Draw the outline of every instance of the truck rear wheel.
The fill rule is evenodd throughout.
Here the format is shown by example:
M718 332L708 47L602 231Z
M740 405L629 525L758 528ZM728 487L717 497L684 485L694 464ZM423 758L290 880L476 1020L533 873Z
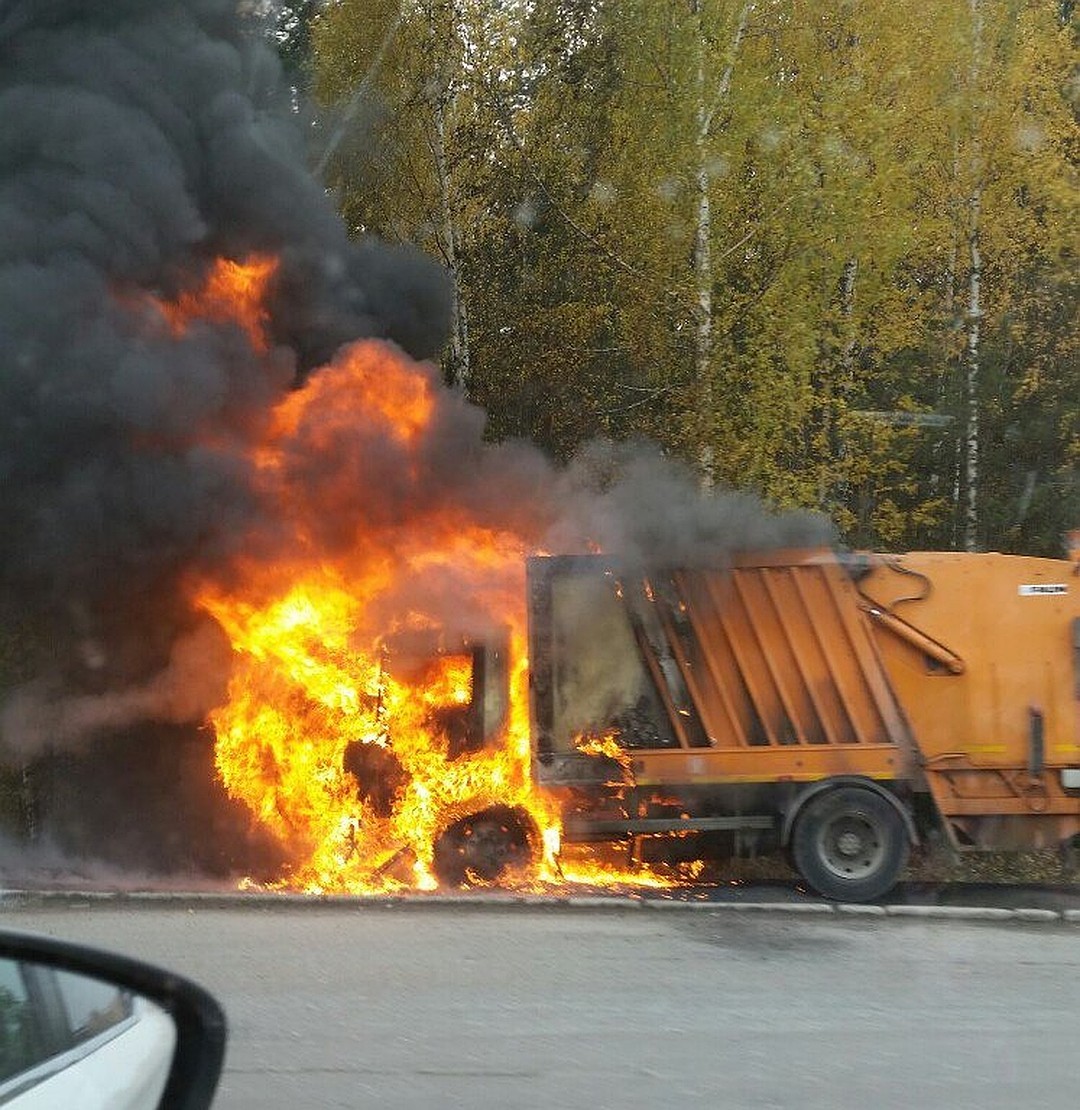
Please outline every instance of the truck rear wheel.
M792 854L797 870L816 891L828 898L853 902L867 901L879 897L894 886L907 861L909 848L907 831L901 816L889 801L870 790L857 787L841 787L810 800L795 824L792 840Z
M537 831L531 817L522 809L505 806L493 806L452 823L440 836L435 845L433 857L433 870L440 883L452 886L493 883L508 876L511 872L522 871L532 864L536 857Z

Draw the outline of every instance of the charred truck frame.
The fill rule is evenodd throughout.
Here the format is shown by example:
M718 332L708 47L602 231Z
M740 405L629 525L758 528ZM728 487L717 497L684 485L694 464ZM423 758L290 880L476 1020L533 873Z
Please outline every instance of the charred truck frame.
M1062 847L1080 832L1080 562L985 554L943 553L845 556L811 550L740 555L722 569L631 570L600 555L530 558L527 574L533 774L561 805L564 842L621 841L641 860L701 858L750 846L785 848L805 881L826 897L871 900L892 888L919 838L937 827L957 851ZM525 814L489 810L457 822L437 845L436 867L443 879L490 878L534 849L535 835Z

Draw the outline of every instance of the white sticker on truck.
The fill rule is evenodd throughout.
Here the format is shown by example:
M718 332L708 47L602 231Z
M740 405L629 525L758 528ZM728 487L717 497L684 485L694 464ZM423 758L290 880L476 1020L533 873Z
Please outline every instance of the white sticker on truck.
M1068 586L1065 584L1043 584L1023 584L1019 585L1018 590L1020 596L1063 595L1068 593Z

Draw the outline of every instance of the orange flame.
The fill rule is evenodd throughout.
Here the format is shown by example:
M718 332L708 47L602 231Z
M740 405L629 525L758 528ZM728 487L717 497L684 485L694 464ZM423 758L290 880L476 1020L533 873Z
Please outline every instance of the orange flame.
M457 819L494 805L523 809L535 823L543 856L530 883L665 883L647 875L609 872L586 861L560 871L557 808L532 783L529 733L523 536L479 523L460 507L395 505L393 519L354 519L356 484L379 482L353 456L375 443L379 460L392 448L401 471L412 473L415 452L436 417L438 383L435 375L380 341L355 343L277 404L254 451L260 494L279 517L289 548L272 559L255 558L222 580L208 578L193 584L194 602L217 620L232 642L235 659L226 703L211 714L221 781L286 847L292 863L277 886L314 891L361 893L436 887L432 856L438 835ZM438 605L467 604L478 627L502 630L507 646L507 707L496 734L477 750L453 751L446 722L474 702L473 657L466 651L435 651L423 666L401 666L394 638L417 633L437 639L445 627L437 605L412 596L409 586L441 575L450 584ZM256 349L266 351L265 316L260 300L275 269L273 260L257 259L245 267L224 261L214 268L205 288L163 309L172 326L182 330L196 317L219 319L227 312L241 324ZM329 520L334 542L325 540Z
M377 564L372 575L343 576L333 567L314 565L297 574L285 593L257 606L222 590L205 587L199 600L228 633L238 655L226 705L211 715L217 738L216 766L228 792L244 802L288 846L297 862L285 885L309 890L362 892L435 886L431 867L434 839L451 820L494 804L526 807L543 830L553 823L546 804L534 794L529 774L526 667L520 629L510 637L512 700L504 733L496 746L452 757L439 711L458 709L471 700L472 662L469 656L445 655L421 672L398 677L388 663L385 636L364 632L364 610L386 583ZM392 752L395 792L386 811L363 797L345 756L351 744ZM481 571L493 554L489 546L473 552ZM456 558L470 557L459 545Z
M277 260L270 257L256 256L242 263L224 258L216 259L201 289L182 293L175 300L156 302L173 332L178 335L187 330L193 320L236 323L242 328L253 348L263 354L269 347L265 331L268 315L264 305L266 291L277 269Z
M625 748L620 747L614 733L609 732L602 735L586 735L578 737L575 743L576 749L583 754L591 756L605 757L615 762L620 769L621 782L632 782L630 755Z

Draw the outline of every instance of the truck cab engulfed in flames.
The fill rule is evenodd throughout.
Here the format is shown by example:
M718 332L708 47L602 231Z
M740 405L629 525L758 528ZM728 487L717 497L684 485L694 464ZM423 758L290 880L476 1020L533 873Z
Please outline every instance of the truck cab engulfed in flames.
M479 751L500 733L508 713L508 637L504 635L486 642L477 642L463 636L448 644L446 637L431 630L396 635L387 642L382 665L391 676L406 684L442 685L446 694L430 711L427 725L446 740L448 759ZM393 799L408 776L395 757L391 745L352 742L345 749L342 766L356 780L358 795L382 817L391 812Z

